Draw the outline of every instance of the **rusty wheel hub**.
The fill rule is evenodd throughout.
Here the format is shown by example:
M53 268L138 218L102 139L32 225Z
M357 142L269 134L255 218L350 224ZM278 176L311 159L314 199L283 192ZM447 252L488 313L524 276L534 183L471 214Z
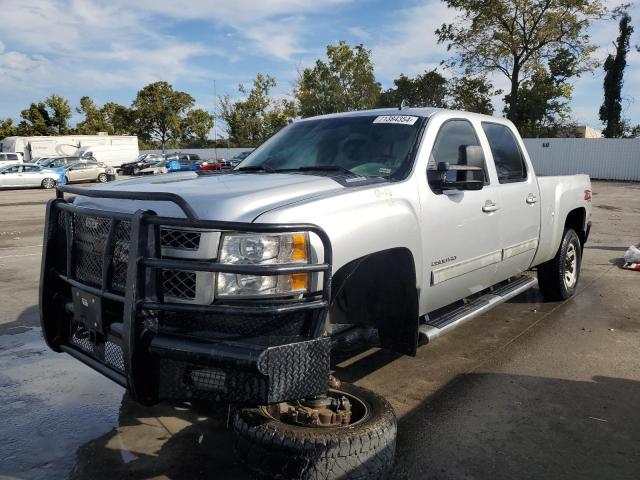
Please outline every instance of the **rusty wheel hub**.
M326 395L260 407L266 414L285 423L293 425L308 427L342 427L354 424L359 421L367 415L367 407L361 400L338 390L330 389Z

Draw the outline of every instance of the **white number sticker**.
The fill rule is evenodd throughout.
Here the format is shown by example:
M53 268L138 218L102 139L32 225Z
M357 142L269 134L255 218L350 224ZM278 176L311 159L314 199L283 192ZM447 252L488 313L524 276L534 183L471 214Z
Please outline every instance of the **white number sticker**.
M388 116L379 116L374 119L373 123L397 124L408 125L412 125L416 122L418 118L417 116L399 115L390 115Z

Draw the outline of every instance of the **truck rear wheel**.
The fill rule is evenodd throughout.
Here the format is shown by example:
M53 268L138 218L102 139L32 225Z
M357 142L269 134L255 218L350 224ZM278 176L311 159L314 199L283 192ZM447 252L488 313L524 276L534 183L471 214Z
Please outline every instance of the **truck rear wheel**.
M551 260L543 264L538 267L538 278L540 290L546 299L555 301L568 299L575 293L579 279L580 271L582 249L577 233L572 229L566 229L559 249L555 257Z
M349 384L344 383L338 388L329 390L326 399L311 399L301 402L289 402L273 405L239 409L236 413L233 428L234 448L241 460L260 478L296 479L382 479L390 469L394 459L397 425L395 414L391 406L385 399L371 391ZM335 426L336 415L325 409L308 408L316 402L331 401L349 405L349 418L342 417L343 425ZM316 425L305 425L311 419ZM338 417L343 410L338 410Z

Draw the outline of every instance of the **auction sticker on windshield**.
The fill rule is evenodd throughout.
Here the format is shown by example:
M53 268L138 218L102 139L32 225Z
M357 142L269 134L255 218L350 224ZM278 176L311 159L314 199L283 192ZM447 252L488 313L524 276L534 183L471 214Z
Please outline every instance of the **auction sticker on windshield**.
M416 122L418 118L417 116L397 115L390 115L388 116L379 116L374 119L373 123L398 124L408 125L412 125Z

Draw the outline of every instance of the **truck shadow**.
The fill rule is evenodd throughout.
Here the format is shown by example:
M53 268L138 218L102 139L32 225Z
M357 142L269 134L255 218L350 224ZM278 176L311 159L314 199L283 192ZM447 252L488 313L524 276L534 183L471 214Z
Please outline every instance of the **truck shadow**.
M69 475L71 479L99 479L111 480L115 478L141 479L158 477L176 479L218 478L247 479L252 478L244 468L236 462L232 447L231 432L227 428L228 405L216 405L204 408L193 408L187 404L170 405L165 403L150 407L140 406L125 393L120 407L118 427L103 435L79 447L76 453L76 463Z
M34 327L39 327L40 323L38 305L32 305L21 312L16 320L6 323L0 324L0 335L14 335L23 333L30 330Z
M486 373L462 375L441 388L399 419L396 458L390 478L394 480L475 478L480 479L596 478L637 479L640 471L640 419L636 409L640 402L640 382L618 378L595 377L588 382L520 375ZM244 467L236 462L226 424L228 411L226 405L196 411L183 405L160 405L150 408L139 406L125 394L122 400L118 428L79 447L76 464L70 474L71 479L151 478L191 479L195 478L244 479L253 478ZM395 386L389 385L390 392L379 391L383 395L390 395Z
M597 376L588 381L579 381L521 375L485 373L461 375L399 419L396 462L391 478L395 480L472 478L480 480L596 478L637 479L640 472L640 415L636 414L640 401L640 382L626 379Z

